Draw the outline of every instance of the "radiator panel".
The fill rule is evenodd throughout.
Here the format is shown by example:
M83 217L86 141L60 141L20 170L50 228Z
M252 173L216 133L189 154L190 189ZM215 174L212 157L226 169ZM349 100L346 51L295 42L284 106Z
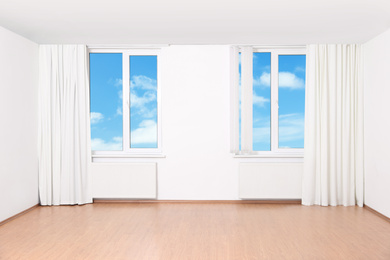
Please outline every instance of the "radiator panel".
M128 199L157 199L157 163L124 163L120 164L116 163L93 163L91 167L92 172L93 194L93 198Z
M301 199L303 163L240 163L239 168L239 198L244 199Z

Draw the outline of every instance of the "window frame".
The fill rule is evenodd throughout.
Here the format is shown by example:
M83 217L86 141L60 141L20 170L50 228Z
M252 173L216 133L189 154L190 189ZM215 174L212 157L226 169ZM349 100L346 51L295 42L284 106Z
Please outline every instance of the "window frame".
M95 151L91 149L91 153L92 157L137 157L141 156L148 157L158 157L162 155L162 136L161 93L161 49L133 49L99 48L88 48L88 65L89 61L90 53L122 53L122 128L122 151ZM130 148L130 125L131 124L130 117L131 110L130 97L130 56L157 56L157 148ZM88 68L88 75L90 72L90 68Z
M304 148L279 148L279 78L279 55L307 55L306 47L302 47L290 48L292 47L271 48L253 47L252 53L271 53L271 67L270 74L271 80L270 92L271 114L270 112L271 120L271 125L270 123L271 131L270 133L271 137L270 151L252 151L249 153L244 153L240 150L235 155L235 157L248 157L246 158L255 157L276 157L299 158L304 158ZM251 122L252 136L252 146L253 144L253 122ZM252 97L253 95L253 83L252 85ZM305 92L306 90L306 79L305 81ZM239 53L243 49L239 48ZM251 106L253 110L253 100ZM252 69L253 67L253 58L252 60Z

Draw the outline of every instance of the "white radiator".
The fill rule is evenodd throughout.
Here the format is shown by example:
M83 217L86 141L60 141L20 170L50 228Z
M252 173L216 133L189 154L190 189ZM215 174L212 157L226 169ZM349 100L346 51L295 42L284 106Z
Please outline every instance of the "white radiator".
M157 163L92 163L91 169L92 173L93 193L93 198L122 199L157 199Z
M240 163L239 168L239 197L242 199L299 199L301 198L303 163Z

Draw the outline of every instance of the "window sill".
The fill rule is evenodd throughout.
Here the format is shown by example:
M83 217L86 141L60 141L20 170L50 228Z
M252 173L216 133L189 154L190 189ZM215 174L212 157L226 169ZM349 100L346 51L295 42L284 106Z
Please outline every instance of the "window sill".
M235 154L234 153L233 158L302 158L303 160L304 156L303 154L245 154L247 155L241 154Z

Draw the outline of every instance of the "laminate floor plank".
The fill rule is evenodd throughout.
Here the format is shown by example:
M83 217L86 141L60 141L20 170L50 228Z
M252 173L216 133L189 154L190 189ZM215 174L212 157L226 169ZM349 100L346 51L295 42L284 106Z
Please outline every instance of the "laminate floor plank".
M390 259L390 223L366 209L357 207L329 207L292 205L208 203L97 203L83 206L70 206L38 207L0 227L0 259L143 259L152 260L219 259L223 260L272 259Z

